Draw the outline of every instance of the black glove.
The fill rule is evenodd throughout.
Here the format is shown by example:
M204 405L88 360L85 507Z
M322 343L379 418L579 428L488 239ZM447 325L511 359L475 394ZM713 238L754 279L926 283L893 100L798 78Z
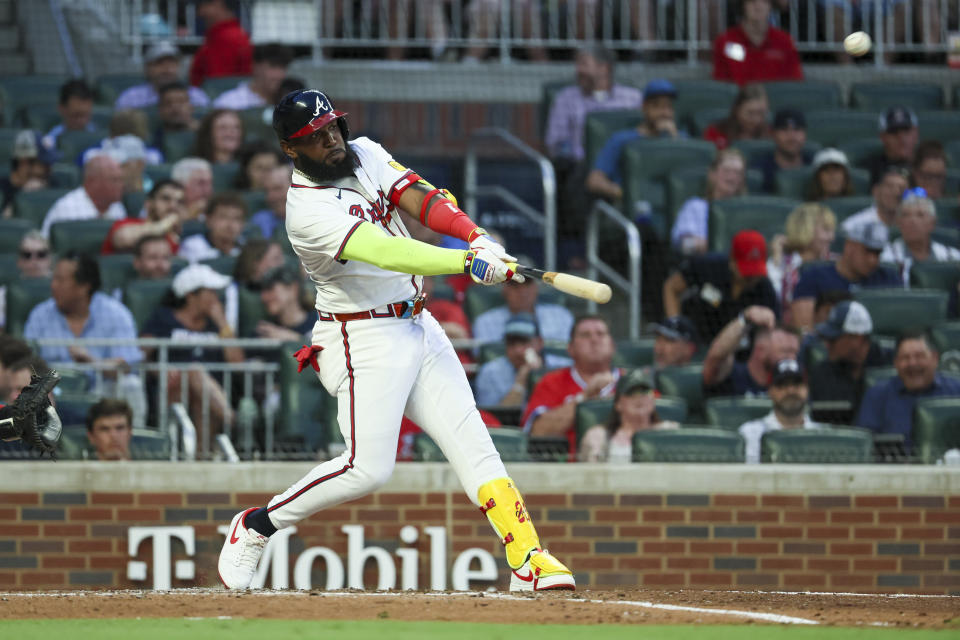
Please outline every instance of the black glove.
M53 459L62 431L62 424L58 415L49 402L48 394L59 382L61 377L54 369L42 376L33 374L29 385L24 388L13 404L0 410L0 439L5 440L21 439L27 446L41 453L48 453Z

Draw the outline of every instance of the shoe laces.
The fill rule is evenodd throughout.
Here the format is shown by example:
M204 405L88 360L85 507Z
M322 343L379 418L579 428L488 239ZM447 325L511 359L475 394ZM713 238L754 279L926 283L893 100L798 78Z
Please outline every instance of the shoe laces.
M236 565L250 569L255 569L266 543L267 538L259 534L252 530L247 530L243 540L241 550L237 557Z

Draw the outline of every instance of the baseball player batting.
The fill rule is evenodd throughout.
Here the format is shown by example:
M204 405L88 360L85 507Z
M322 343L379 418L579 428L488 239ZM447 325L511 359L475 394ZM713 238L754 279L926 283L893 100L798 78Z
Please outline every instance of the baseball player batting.
M274 109L273 124L284 153L292 159L296 170L287 197L286 230L293 247L316 287L317 317L310 346L297 353L301 368L310 363L326 390L338 399L338 423L347 447L342 455L319 465L264 507L244 509L233 518L218 561L220 579L228 589L248 589L269 536L321 510L369 494L388 481L393 471L401 419L404 414L426 430L453 466L467 495L489 520L504 546L511 571L511 591L576 589L571 571L543 548L518 490L509 476L477 410L464 370L438 322L423 308L422 275L467 273L479 284L490 285L524 278L515 272L515 260L439 190L397 162L380 145L364 137L350 140L345 112L337 111L324 93L312 89L288 93ZM469 250L442 249L411 239L397 209L417 217L427 228L468 241Z

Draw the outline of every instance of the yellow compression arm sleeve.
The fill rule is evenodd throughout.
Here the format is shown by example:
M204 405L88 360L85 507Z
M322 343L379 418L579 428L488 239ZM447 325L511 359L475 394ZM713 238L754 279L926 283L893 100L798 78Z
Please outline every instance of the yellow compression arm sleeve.
M384 233L371 223L363 222L356 229L341 252L341 258L365 262L386 270L425 276L463 273L467 251L441 248L409 238L390 236Z

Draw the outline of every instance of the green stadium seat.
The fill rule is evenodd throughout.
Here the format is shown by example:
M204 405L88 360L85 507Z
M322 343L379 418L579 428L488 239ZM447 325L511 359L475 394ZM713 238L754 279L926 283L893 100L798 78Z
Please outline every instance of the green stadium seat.
M636 432L633 438L633 462L731 463L744 463L744 441L739 433L720 429L700 428L685 428L674 430L655 430Z
M865 306L870 313L873 323L873 330L875 334L895 336L907 329L924 327L929 328L946 321L949 295L943 291L916 289L907 290L897 289L863 289L855 293L855 298Z
M881 140L876 136L863 138L844 141L838 148L846 154L849 162L852 166L866 168L869 166L869 161L883 152L883 145Z
M8 285L6 296L6 333L17 336L22 336L24 327L31 311L38 304L51 297L49 278L39 278L35 279L20 279Z
M244 191L239 193L246 204L248 212L250 216L266 207L265 191Z
M28 219L10 218L6 219L0 218L0 253L18 253L20 242L23 236L29 231L38 228Z
M770 196L745 196L714 201L710 209L709 232L709 245L712 251L728 252L734 235L743 229L755 229L766 237L768 241L776 234L783 233L787 217L791 211L801 204L800 200Z
M960 165L960 139L958 139L954 136L952 140L944 141L945 150L948 162L948 166L956 166Z
M917 111L919 135L921 140L937 140L944 143L951 141L960 140L960 114L956 110L942 111Z
M88 414L91 407L99 401L100 397L94 394L82 392L64 392L56 395L56 407L59 414L64 425L84 425Z
M0 167L5 169L10 166L15 138L19 134L20 129L8 126L7 120L2 120L6 126L0 129ZM0 96L1 101L3 96Z
M154 183L171 178L172 165L170 162L157 165L146 165L144 172L145 176L149 177Z
M518 462L529 461L530 457L528 451L528 436L522 430L508 427L499 427L501 428L488 429L491 439L501 458L505 462Z
M763 85L766 91L771 114L775 114L778 110L789 107L803 111L828 108L842 108L842 97L840 87L835 82L807 80L801 81L768 82Z
M26 105L39 103L56 105L59 101L59 95L60 87L70 79L68 75L54 74L31 74L29 75L8 75L0 76L0 86L4 91L7 99L6 103L15 118L20 115L21 108Z
M914 409L912 430L913 454L921 463L932 464L940 460L947 450L960 447L960 398L939 397L918 399Z
M271 112L271 123L264 122L265 107L254 107L256 108L245 109L238 112L244 127L245 137L245 141L262 140L275 145L279 149L275 132L272 127L272 109Z
M130 452L132 460L170 460L171 450L170 438L166 431L133 428L130 445Z
M139 218L140 214L144 207L147 198L147 194L141 191L125 193L122 200L127 216L131 218Z
M262 320L266 318L266 312L259 293L250 290L245 287L241 286L238 289L238 334L243 337L257 337L256 328L258 323Z
M954 321L937 325L931 329L931 337L934 344L942 356L946 351L960 351L960 321Z
M414 461L421 462L442 462L446 460L441 449L425 432L415 434L413 442L413 455Z
M640 338L636 340L624 339L616 341L614 360L614 365L629 368L642 367L652 365L654 360L654 355L653 353L655 338Z
M824 199L821 203L831 209L836 216L838 224L847 218L864 209L872 206L872 197L864 195L855 195L842 197Z
M208 79L203 83L202 88L209 97L212 103L221 94L228 90L232 89L242 82L250 80L249 76L222 76Z
M471 286L466 289L464 304L464 310L472 323L481 313L505 304L502 294L499 287L483 287Z
M88 376L82 371L75 369L61 368L58 371L62 379L56 388L61 393L69 393L78 394L87 393L89 382ZM55 391L55 396L60 394Z
M946 197L935 200L938 224L960 224L960 200L956 197Z
M675 113L678 124L689 128L691 124L690 120L694 114L707 108L714 108L723 109L728 112L739 90L735 84L710 80L684 79L672 81L677 91L677 98L675 102Z
M810 166L796 168L778 171L775 177L775 191L778 196L806 200L807 189L812 183L814 171ZM855 196L844 196L847 197L864 197L870 193L870 179L869 172L865 169L853 166L850 170L851 182ZM867 198L869 207L873 199ZM842 198L833 198L837 200Z
M920 289L935 289L951 293L956 292L958 284L960 284L960 262L940 262L928 261L912 264L910 271L910 287Z
M705 411L707 423L712 426L732 430L736 430L746 422L764 417L772 410L772 403L769 398L751 398L738 396L736 397L715 397L707 399L705 405Z
M878 366L876 367L867 367L864 371L864 389L868 389L873 386L879 383L884 382L898 375L894 366Z
M188 237L192 235L203 234L207 232L206 224L203 221L196 219L183 221L181 237L184 238Z
M10 103L5 90L0 85L0 126L5 127L13 128L16 123L16 115L14 107Z
M929 110L942 109L944 105L944 99L943 90L940 84L896 83L886 81L874 83L854 83L850 89L850 108L866 111L882 112L893 106L902 106L909 107L915 110Z
M688 127L692 135L703 136L704 133L711 125L724 119L728 116L729 109L721 107L709 107L698 111L688 118Z
M287 342L280 348L279 361L280 412L275 438L278 443L293 442L303 445L304 450L311 452L328 446L330 442L329 434L331 430L339 435L339 430L335 417L331 422L328 416L331 407L335 416L337 403L336 399L329 395L322 386L317 375L311 369L297 373L298 362L291 355L301 348L302 342Z
M57 146L62 155L62 159L66 162L71 163L77 162L81 153L93 146L98 146L101 142L108 135L105 130L87 131L65 131L57 138Z
M234 181L239 173L240 169L238 162L227 162L229 163L215 164L212 167L213 181L214 192L228 191L234 189Z
M559 92L565 88L574 84L569 80L547 82L543 85L541 98L538 109L538 114L540 135L541 139L545 138L549 115L553 102Z
M701 197L705 194L708 167L704 165L685 169L679 168L666 176L666 186L665 201L667 214L666 225L668 229L672 227L676 219L677 212L688 199L694 197Z
M699 418L703 415L704 401L702 370L702 364L663 368L656 375L657 387L663 395L685 399L687 403L689 416L693 418Z
M0 252L0 285L5 285L20 278L17 265L18 257L18 253L6 253ZM2 225L0 225L0 233L2 233Z
M127 283L123 290L123 302L131 312L135 320L138 333L142 330L145 323L157 308L161 305L169 290L172 283L171 279L147 280L137 279Z
M655 400L657 414L661 420L683 423L687 420L688 416L687 403L684 398L667 396L661 396Z
M215 271L224 275L232 276L236 265L237 257L229 255L222 255L220 256L200 261L201 264L205 264L209 266Z
M91 219L59 222L54 224L50 227L50 244L54 253L62 255L71 250L98 256L104 240L115 221L111 219Z
M845 141L877 135L878 120L879 114L872 112L823 109L805 113L807 121L807 137L825 146L837 146Z
M761 439L761 462L782 463L848 464L873 462L873 437L869 430L850 427L835 427L826 429L796 429L766 432Z
M81 185L81 175L80 168L76 165L63 162L56 162L51 166L50 180L49 185L53 187L69 189L73 189Z
M116 73L114 74L106 74L99 77L96 82L96 90L99 104L113 106L119 96L128 88L144 83L146 81L143 73Z
M122 291L126 284L137 276L133 266L134 257L132 253L116 253L107 255L101 255L97 258L99 263L101 279L101 291L110 294L118 289Z
M194 148L196 140L195 131L189 131L165 132L163 138L162 150L166 163L174 163L183 158L190 156Z
M575 410L575 427L578 443L588 429L598 424L605 424L608 419L613 408L613 398L602 398L589 400L579 403ZM683 398L663 396L655 400L657 414L661 420L683 423L687 418L687 403Z
M587 167L592 168L599 152L610 137L617 131L635 128L643 121L643 112L639 110L596 111L586 116L584 140Z
M48 188L31 191L20 191L14 198L13 209L15 218L30 221L36 228L40 228L47 213L56 201L68 193L68 189L58 189Z
M64 426L57 450L57 456L58 460L80 460L93 458L92 447L88 439L85 425L77 424Z

